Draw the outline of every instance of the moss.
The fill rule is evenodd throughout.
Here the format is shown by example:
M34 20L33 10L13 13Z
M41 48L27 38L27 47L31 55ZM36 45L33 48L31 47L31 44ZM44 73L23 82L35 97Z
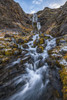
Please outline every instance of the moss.
M42 34L39 35L42 39L44 36L43 32Z
M9 49L5 49L5 54L6 56L10 56L13 55L13 51L10 47Z
M2 57L2 63L5 63L9 61L9 58L8 57L4 57L3 59Z
M44 39L46 40L51 38L49 36L45 36Z
M67 68L65 66L62 68L63 69L59 71L62 83L63 83L63 90L62 88L63 96L63 100L67 100ZM62 67L62 66L61 65L61 67Z
M60 39L56 39L56 44L59 45Z
M42 46L38 46L36 51L38 52L36 53L43 53L44 47Z
M44 44L44 40L45 39L41 38L39 40L40 43L38 44Z
M67 62L67 52L63 57Z

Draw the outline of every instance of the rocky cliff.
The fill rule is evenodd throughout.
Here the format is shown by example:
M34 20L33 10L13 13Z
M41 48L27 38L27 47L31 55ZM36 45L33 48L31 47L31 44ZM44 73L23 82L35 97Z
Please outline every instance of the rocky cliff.
M47 7L43 10L38 12L39 13L37 13L42 26L42 32L44 32L48 34L50 34L54 36L58 36L62 35L67 34L67 1L64 5L57 9L51 9Z
M21 8L18 3L14 2L14 0L0 0L0 29L2 29L6 28L7 30L7 28L21 30L25 30L23 31L24 33L26 29L27 32L30 31L29 29L31 28L31 23L29 19L25 13Z

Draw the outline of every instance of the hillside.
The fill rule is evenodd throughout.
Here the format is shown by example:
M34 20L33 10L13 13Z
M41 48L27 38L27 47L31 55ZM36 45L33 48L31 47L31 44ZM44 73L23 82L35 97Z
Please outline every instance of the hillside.
M25 32L26 29L27 33L29 31L29 32L32 30L29 30L31 27L31 23L28 17L27 16L27 15L21 8L18 3L14 2L14 0L0 0L0 29L8 29L19 30Z
M42 28L42 32L44 32L48 34L51 34L53 36L60 36L66 34L67 34L67 1L63 6L57 9L51 9L47 7L43 10L38 12L37 15L38 13L39 21L41 22Z

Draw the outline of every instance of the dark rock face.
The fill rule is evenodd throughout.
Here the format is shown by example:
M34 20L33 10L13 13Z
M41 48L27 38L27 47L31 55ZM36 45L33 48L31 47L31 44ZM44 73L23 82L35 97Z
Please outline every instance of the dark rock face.
M40 11L37 13L42 26L42 32L45 32L54 36L55 37L60 36L66 34L67 34L67 1L63 6L57 9L51 9L46 7L43 11Z
M14 0L0 0L0 29L9 28L7 29L11 28L12 29L17 28L17 30L21 30L21 27L19 27L18 22L21 26L28 27L29 27L30 23L31 24L29 19L22 9L21 8L18 3L14 2ZM27 24L28 24L28 25L27 26Z

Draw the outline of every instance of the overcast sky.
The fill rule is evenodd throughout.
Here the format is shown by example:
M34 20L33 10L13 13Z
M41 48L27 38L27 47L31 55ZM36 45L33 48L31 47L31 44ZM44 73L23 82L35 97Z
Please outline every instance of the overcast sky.
M19 3L23 10L27 13L34 13L45 8L46 7L54 8L58 8L66 2L67 0L13 0Z

